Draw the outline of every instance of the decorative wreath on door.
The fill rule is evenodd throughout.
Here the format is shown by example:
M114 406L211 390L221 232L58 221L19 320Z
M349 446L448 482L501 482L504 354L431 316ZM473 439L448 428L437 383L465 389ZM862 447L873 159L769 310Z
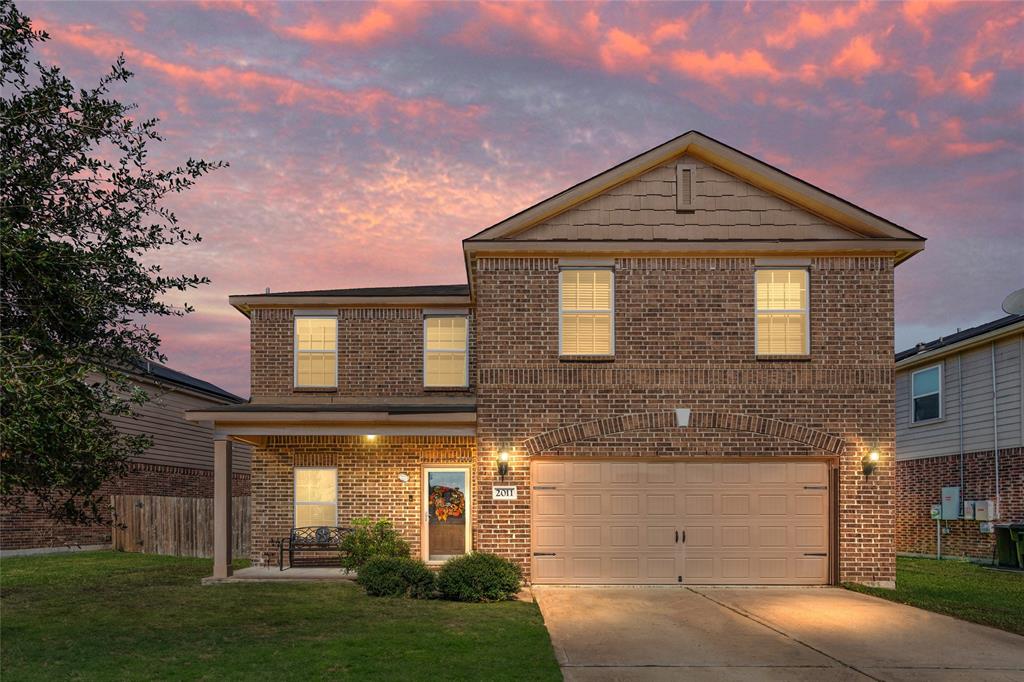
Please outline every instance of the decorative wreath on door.
M443 523L450 517L462 517L465 510L465 499L464 494L459 488L438 485L430 488L429 502L438 521Z

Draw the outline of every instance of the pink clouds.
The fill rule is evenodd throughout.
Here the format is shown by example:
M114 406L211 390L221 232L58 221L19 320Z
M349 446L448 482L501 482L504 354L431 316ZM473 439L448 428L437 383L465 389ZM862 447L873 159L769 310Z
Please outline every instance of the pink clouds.
M765 40L767 45L773 47L793 48L801 39L818 39L840 29L847 29L857 25L860 19L874 8L875 3L869 0L862 0L855 5L842 5L829 12L819 13L810 8L815 6L803 7L798 11L796 19L779 31L766 33Z
M760 77L776 80L782 77L781 72L758 50L749 49L739 53L724 51L712 54L699 50L678 50L671 55L670 63L672 68L693 78L711 83L719 83L728 78L753 78Z
M314 42L364 45L377 42L415 29L419 19L430 11L430 5L426 3L402 2L389 2L372 5L357 19L352 21L335 21L316 13L301 25L282 27L278 29L283 35Z
M860 79L869 73L879 68L883 63L883 57L874 49L872 37L865 35L861 35L853 38L836 56L831 63L833 73L848 76L855 79Z
M459 121L461 125L468 126L483 110L478 106L455 108L434 97L412 98L397 96L380 87L347 90L303 82L295 79L250 69L240 69L223 65L205 68L165 60L152 52L140 49L127 42L97 32L89 25L63 26L62 42L111 61L121 52L137 67L141 67L159 75L181 89L197 86L218 97L233 101L244 111L257 112L269 103L288 106L305 106L346 116L364 116L371 125L380 125L383 118L398 124L436 125L441 122ZM183 113L190 110L187 99L178 98L178 110ZM36 25L44 29L48 24L37 20Z
M203 233L204 243L188 252L159 254L168 270L210 275L213 286L188 295L199 311L183 320L157 322L173 365L245 394L246 321L224 302L230 293L329 287L454 282L464 278L458 240L543 198L687 129L697 128L931 237L927 251L900 268L901 301L918 301L899 313L901 322L965 319L1019 275L1019 217L1024 211L1021 170L1024 70L1024 8L1010 4L900 5L893 3L655 3L311 4L238 1L191 4L40 3L25 10L53 35L40 57L59 64L86 86L122 51L136 74L125 98L141 103L140 115L159 115L170 142L159 154L160 163L175 163L187 156L229 160L231 167L213 175L173 206L184 223ZM989 275L983 288L971 274L980 267Z

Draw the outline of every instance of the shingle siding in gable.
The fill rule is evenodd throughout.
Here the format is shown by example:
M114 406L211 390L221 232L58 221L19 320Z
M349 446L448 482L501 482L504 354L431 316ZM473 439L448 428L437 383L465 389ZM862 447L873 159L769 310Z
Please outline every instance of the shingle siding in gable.
M856 235L693 157L685 156L678 162L696 165L694 211L676 211L676 160L670 161L540 224L518 235L516 239L642 239L750 239L769 238L792 239L850 239Z

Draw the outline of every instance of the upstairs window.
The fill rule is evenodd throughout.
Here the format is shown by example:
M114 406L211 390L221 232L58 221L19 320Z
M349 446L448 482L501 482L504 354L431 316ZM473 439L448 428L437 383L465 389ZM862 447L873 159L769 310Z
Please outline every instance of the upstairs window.
M755 322L756 350L757 355L806 355L810 354L809 333L809 320L808 271L803 269L762 269L755 272L756 305Z
M613 271L606 269L563 269L560 273L560 354L569 356L612 355L614 351Z
M296 387L337 387L337 318L322 316L296 316L294 325L295 375L294 379Z
M913 372L911 376L912 392L912 422L917 423L940 418L942 414L942 376L941 365L936 365Z
M338 494L337 487L337 468L295 467L294 472L295 494L294 527L321 526L336 526Z
M440 316L424 318L424 387L468 387L468 319L463 316Z

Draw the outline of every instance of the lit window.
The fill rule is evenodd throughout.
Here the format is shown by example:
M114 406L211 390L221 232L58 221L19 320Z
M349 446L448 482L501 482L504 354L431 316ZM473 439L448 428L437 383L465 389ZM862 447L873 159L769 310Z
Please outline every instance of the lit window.
M606 269L568 269L560 271L560 355L612 355L614 351L613 345L613 272Z
M337 385L337 319L333 317L295 317L295 387L333 387Z
M941 364L915 371L912 375L912 419L914 423L940 418L942 413L941 388L942 377Z
M296 467L294 471L295 483L295 527L320 526L337 526L337 470L333 468Z
M468 385L468 342L468 325L466 317L458 316L448 317L426 317L424 324L425 334L424 373L424 385L428 387L464 387Z
M809 355L808 271L801 269L788 270L780 269L756 270L756 354L761 355Z

